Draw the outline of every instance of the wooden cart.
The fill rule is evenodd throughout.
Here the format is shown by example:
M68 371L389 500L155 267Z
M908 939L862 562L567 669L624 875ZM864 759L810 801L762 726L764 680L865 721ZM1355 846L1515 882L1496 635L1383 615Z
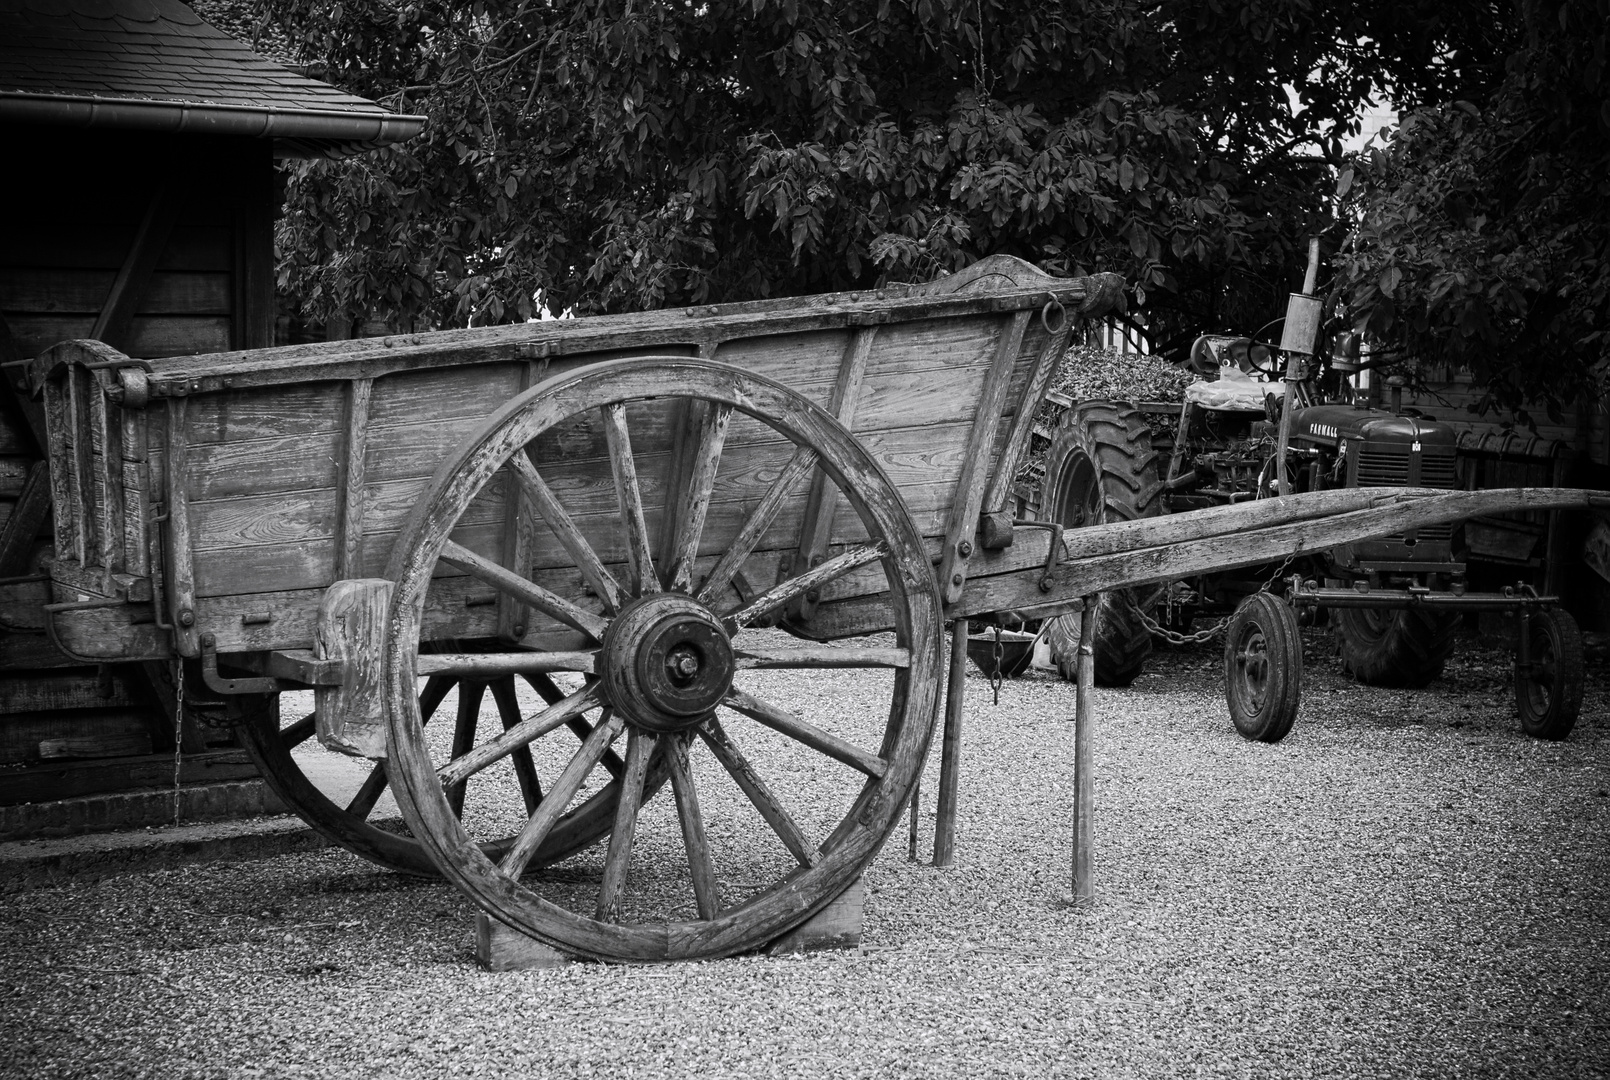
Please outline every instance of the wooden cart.
M939 711L944 624L962 641L969 623L1072 611L1097 590L1271 558L1270 554L1472 513L1456 496L1350 490L1063 534L1010 518L1010 483L1050 378L1078 318L1104 313L1121 295L1116 278L1058 279L998 256L932 284L860 293L136 362L94 342L66 342L39 357L30 374L46 401L57 525L50 632L61 649L89 661L176 660L181 678L225 700L270 783L318 830L364 856L400 870L444 873L494 919L567 954L622 961L724 956L767 945L827 905L863 872L911 799ZM693 755L708 754L751 802L781 863L757 856L718 875L712 849L751 840L709 828L694 783ZM630 859L666 853L638 838L639 815L668 783L691 897L638 896L627 886ZM871 712L776 698L765 689L767 669L870 668ZM316 734L323 745L378 761L356 798L338 807L309 782L292 750ZM843 795L832 819L795 820L787 780ZM474 789L497 769L518 778L517 806L482 807ZM1588 494L1553 491L1478 494L1505 506L1582 503ZM389 783L412 835L375 828L366 818ZM312 687L314 715L281 725L276 695ZM963 649L952 647L948 722L958 723ZM460 703L452 730L425 723L455 685ZM503 730L476 731L482 697L491 692ZM543 699L528 715L515 693L519 678Z

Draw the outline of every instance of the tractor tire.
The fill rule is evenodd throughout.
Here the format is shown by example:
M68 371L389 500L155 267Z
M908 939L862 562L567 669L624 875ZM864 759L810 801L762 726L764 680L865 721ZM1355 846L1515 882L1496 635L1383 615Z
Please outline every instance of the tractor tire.
M1516 658L1515 687L1522 729L1527 735L1546 740L1562 740L1570 733L1579 715L1584 689L1584 670L1581 634L1574 618L1562 608L1543 608L1532 614L1529 620L1530 668L1524 670Z
M1300 703L1303 667L1302 645L1297 617L1289 604L1268 593L1261 592L1245 597L1234 613L1227 628L1224 660L1227 702L1234 727L1245 740L1269 743L1277 743L1288 734L1296 718Z
M1157 477L1157 457L1144 416L1128 402L1087 401L1066 412L1053 433L1042 487L1041 518L1073 528L1158 516L1162 509ZM1141 672L1152 648L1151 634L1142 621L1142 612L1154 603L1159 590L1151 588L1106 591L1096 598L1093 642L1095 683L1107 687L1128 687ZM1080 617L1076 613L1053 620L1046 633L1059 673L1068 681L1076 681Z
M1442 674L1445 663L1453 648L1458 617L1414 608L1396 610L1345 608L1330 612L1338 627L1343 667L1366 685L1393 688L1422 688Z

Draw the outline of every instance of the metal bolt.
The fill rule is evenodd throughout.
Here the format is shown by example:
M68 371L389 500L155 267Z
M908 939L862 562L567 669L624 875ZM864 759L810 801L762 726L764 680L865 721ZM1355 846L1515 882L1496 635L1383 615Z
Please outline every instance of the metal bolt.
M526 628L524 624L515 624L512 629L515 637L523 637L526 632Z
M811 589L806 592L805 597L808 602L815 603L820 600L820 589Z
M958 545L958 554L963 558L969 558L973 552L973 544L969 541L963 540Z
M955 573L952 578L952 584L956 586L961 586L964 581L964 576L960 573Z
M193 626L195 621L195 617L192 609L182 609L178 614L178 621L182 626L187 627Z

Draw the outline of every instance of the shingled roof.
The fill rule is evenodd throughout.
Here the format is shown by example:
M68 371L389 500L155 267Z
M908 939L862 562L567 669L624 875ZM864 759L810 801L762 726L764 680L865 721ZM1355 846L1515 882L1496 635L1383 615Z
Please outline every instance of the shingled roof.
M421 130L425 118L391 113L373 102L299 74L261 56L206 22L178 0L0 0L0 121L272 138L277 156L343 156L410 138Z

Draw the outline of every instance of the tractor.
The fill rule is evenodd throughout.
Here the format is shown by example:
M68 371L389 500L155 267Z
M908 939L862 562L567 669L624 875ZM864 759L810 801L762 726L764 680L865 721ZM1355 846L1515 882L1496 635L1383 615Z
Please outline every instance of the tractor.
M1130 402L1087 399L1066 410L1052 431L1038 503L1040 518L1072 528L1337 488L1457 489L1469 486L1476 474L1454 427L1401 407L1402 378L1389 378L1391 408L1370 407L1354 382L1364 363L1358 336L1346 331L1324 334L1328 347L1316 356L1322 321L1322 302L1313 295L1318 245L1312 247L1305 290L1292 296L1279 345L1251 336L1208 334L1197 338L1185 362L1200 378L1188 386L1170 439ZM1299 627L1323 622L1335 628L1344 667L1366 685L1421 688L1441 674L1463 612L1508 611L1519 621L1514 680L1522 729L1536 738L1563 739L1575 724L1583 689L1582 640L1575 622L1554 597L1523 583L1486 592L1471 589L1461 529L1443 523L1344 545L1307 544L1282 563L1104 594L1098 600L1093 648L1097 683L1126 687L1141 673L1156 635L1178 642L1207 639L1224 630L1226 689L1232 721L1245 738L1270 743L1284 738L1296 718L1301 692L1302 650ZM1060 619L1044 628L1059 670L1071 679L1078 634L1077 619ZM1221 615L1218 626L1189 635L1194 619Z

